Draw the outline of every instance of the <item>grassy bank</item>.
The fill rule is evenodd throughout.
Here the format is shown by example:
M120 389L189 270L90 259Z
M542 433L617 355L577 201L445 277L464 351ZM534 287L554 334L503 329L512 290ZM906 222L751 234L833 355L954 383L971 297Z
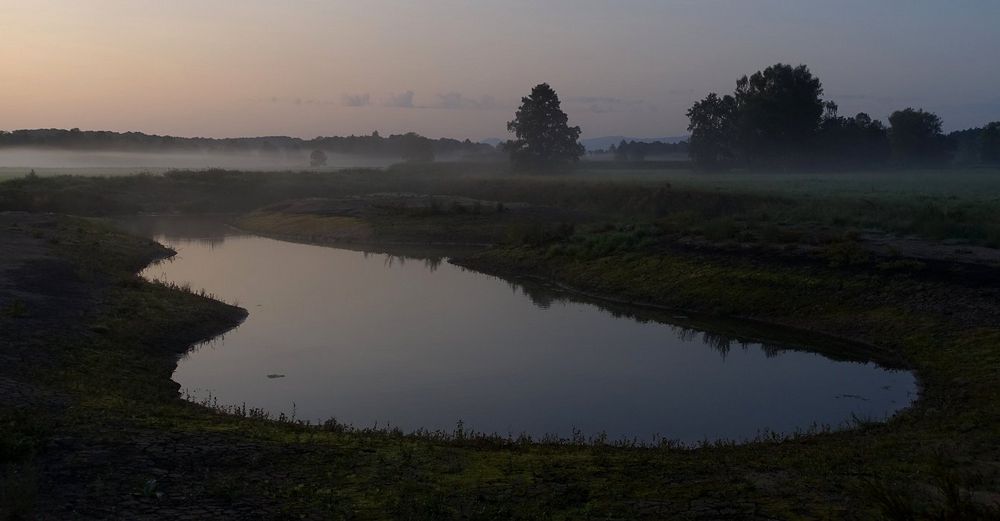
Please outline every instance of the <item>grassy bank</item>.
M500 178L444 171L393 170L328 174L244 174L227 172L107 179L46 179L0 184L0 203L94 214L105 208L87 197L98 193L114 212L219 210L244 211L321 194L324 204L357 194L414 192L559 210L531 214L536 225L504 221L516 212L460 209L452 205L360 208L342 203L294 212L286 205L248 214L246 225L274 234L321 238L351 228L377 238L428 239L487 233L495 248L461 259L462 265L505 276L542 278L591 295L727 317L744 317L853 340L871 346L877 359L891 359L917 370L924 390L918 403L886 424L860 422L854 430L695 448L610 446L602 443L552 443L478 436L463 430L417 434L353 429L333 423L318 427L271 419L259 411L192 404L181 399L169 378L178 357L192 343L238 324L244 311L196 294L145 282L134 274L143 264L169 253L149 241L127 236L89 220L42 215L1 213L5 268L0 293L0 324L5 340L0 387L10 399L0 400L1 516L62 518L213 517L344 519L817 519L996 519L1000 480L1000 325L999 288L993 267L871 255L855 247L868 217L888 229L914 226L924 201L908 196L875 199L875 215L864 200L843 193L805 196L782 191L723 191L678 181L556 178ZM971 205L965 213L938 212L946 235L973 242L989 235L993 221L973 222L968 215L993 215L989 198L930 196L930 205Z
M46 336L44 346L54 354L43 370L17 374L63 398L60 406L31 405L4 409L5 443L6 490L22 486L31 474L35 503L22 505L20 512L75 513L97 518L130 513L156 515L217 515L262 512L263 517L440 519L583 518L764 518L868 517L900 507L930 514L989 515L983 506L997 482L997 344L1000 332L960 305L976 308L976 300L956 299L953 288L922 284L922 292L948 291L959 318L931 309L913 309L911 280L894 276L857 312L851 310L874 287L868 274L849 276L824 268L782 268L660 252L656 255L617 254L590 258L561 258L534 247L498 249L467 261L486 270L541 274L599 292L722 313L745 314L858 338L903 353L920 372L927 389L919 405L885 425L861 423L856 430L738 446L720 445L693 450L534 443L475 437L461 431L413 436L400 433L356 431L332 424L320 428L265 420L259 413L238 409L227 415L180 400L169 377L177 356L191 342L238 322L241 312L202 297L138 280L131 272L158 252L146 241L129 238L73 220L39 237L56 257L77 266L99 304L79 319L79 329Z
M573 223L584 223L594 218L586 214L549 207L538 207L520 203L509 203L456 196L384 193L338 198L313 198L276 203L232 219L232 223L241 229L268 236L315 243L391 245L408 244L481 246L503 242L520 241L550 237L572 228Z
M894 352L919 374L923 387L919 403L878 430L877 443L865 449L854 444L867 437L861 433L817 438L816 444L826 450L826 464L851 466L853 476L829 474L826 485L870 487L879 479L880 499L867 498L891 511L893 485L912 491L897 498L904 512L921 503L918 490L931 487L942 471L955 483L967 483L963 493L988 505L1000 500L992 491L997 490L1000 426L1000 328L994 299L998 293L996 284L954 284L923 273L887 272L874 266L834 267L821 261L788 263L779 257L733 254L658 245L595 251L579 245L587 240L600 244L603 239L592 236L549 245L497 248L460 260L461 265L505 276L530 276L555 281L572 291L605 296L617 301L642 303L729 317L744 317L856 340ZM810 452L794 443L784 445L785 468L796 474L809 465L798 457ZM934 493L923 499L933 503ZM952 518L975 515L967 512Z
M148 263L172 254L155 242L122 234L107 226L82 219L48 215L0 213L0 242L11 265L3 271L0 298L0 331L4 340L0 373L0 426L0 519L19 519L80 517L99 518L113 513L115 506L141 487L144 478L135 471L135 448L113 442L135 434L130 427L137 414L153 414L162 404L177 401L177 387L170 379L177 358L191 343L230 329L246 314L243 310L191 293L141 281L134 273Z
M404 165L386 170L282 173L217 171L198 172L173 172L162 175L104 177L54 177L24 178L0 183L0 209L99 215L145 213L244 213L282 201L314 197L335 198L384 192L403 192L525 204L617 219L658 220L676 232L720 240L771 240L784 237L808 239L830 233L857 233L870 230L996 247L1000 242L1000 227L993 218L1000 210L995 194L1000 193L1000 173L995 169L958 169L947 171L894 171L826 174L758 173L701 174L674 170L583 170L568 176L520 176L497 172L494 165L457 164Z

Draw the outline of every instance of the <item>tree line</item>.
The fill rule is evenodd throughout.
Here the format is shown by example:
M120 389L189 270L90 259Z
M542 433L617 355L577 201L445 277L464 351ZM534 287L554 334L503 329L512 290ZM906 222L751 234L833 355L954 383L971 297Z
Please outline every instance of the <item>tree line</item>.
M0 131L0 148L24 147L75 150L104 150L146 152L191 152L287 154L318 150L323 152L398 158L415 161L430 161L436 157L449 156L472 159L493 157L498 153L491 145L447 138L433 139L424 137L412 132L384 137L375 132L370 135L322 137L305 139L283 136L228 138L179 137L154 135L136 132L86 131L78 129L35 129L31 130Z
M1000 121L979 128L943 134L941 117L931 112L910 107L895 111L888 116L888 125L863 112L850 116L841 115L835 101L823 99L823 86L805 65L793 66L779 63L738 80L733 94L721 95L713 93L694 103L688 112L690 141L675 144L630 142L623 141L609 150L618 161L641 161L650 156L686 152L694 164L701 169L722 169L735 168L781 170L809 168L861 168L942 166L953 163L1000 163ZM572 166L584 153L579 141L580 127L570 125L556 93L549 85L542 83L533 88L506 127L516 138L501 144L516 168L538 170Z
M648 158L663 157L667 157L681 155L686 156L690 153L687 141L682 141L675 143L666 143L659 141L645 142L630 140L621 140L619 144L609 147L608 152L613 156L616 161L643 161Z
M993 163L1000 160L1000 122L993 122L981 128L944 135L940 116L919 108L904 108L890 114L887 125L865 113L848 116L839 115L836 102L822 99L823 86L804 64L796 67L779 63L738 80L733 94L720 96L715 92L698 101L687 111L690 132L689 151L692 161L701 168L712 169L739 167L754 169L778 169L824 167L850 168L896 166L914 167L946 165L954 161Z
M823 86L805 65L793 66L779 63L738 80L733 94L710 93L688 109L690 140L676 144L623 141L610 150L617 160L640 161L649 157L686 153L697 167L704 169L750 168L758 169L918 167L962 163L1000 163L1000 122L992 122L984 127L943 134L941 117L919 108L904 108L889 115L887 125L865 113L842 117L836 102L823 99ZM326 163L326 152L400 158L410 161L430 161L443 156L471 160L496 158L500 151L507 154L515 168L526 170L557 169L574 165L584 153L580 126L570 126L557 94L546 82L535 86L506 126L515 137L497 146L445 138L430 139L411 132L382 138L377 132L365 136L319 137L309 140L284 136L245 138L187 138L128 132L91 131L52 129L0 131L0 147L43 147L80 150L171 151L294 153L310 149L310 161L315 167Z

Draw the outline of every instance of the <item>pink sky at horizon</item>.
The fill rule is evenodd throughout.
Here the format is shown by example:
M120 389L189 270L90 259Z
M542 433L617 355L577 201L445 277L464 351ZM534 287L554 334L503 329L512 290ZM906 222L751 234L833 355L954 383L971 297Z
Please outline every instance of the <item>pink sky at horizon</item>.
M0 93L0 128L79 128L212 137L287 135L309 138L321 135L416 132L433 137L503 138L520 97L543 80L557 89L572 124L581 125L585 138L605 135L670 136L685 134L687 106L710 91L730 92L739 76L777 62L806 63L824 83L827 98L838 101L844 114L864 110L883 120L891 110L915 105L939 112L950 130L1000 119L1000 74L992 63L1000 38L992 26L1000 17L1000 4L971 2L953 6L932 2L845 2L833 7L824 2L644 1L461 2L444 0L347 2L246 0L242 2L122 0L0 0Z

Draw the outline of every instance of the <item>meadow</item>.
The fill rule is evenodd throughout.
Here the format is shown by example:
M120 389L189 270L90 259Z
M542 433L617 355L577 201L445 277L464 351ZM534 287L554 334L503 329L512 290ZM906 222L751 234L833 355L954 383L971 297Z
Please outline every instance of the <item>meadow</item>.
M1000 207L1000 169L974 168L968 169L809 173L703 173L677 169L615 171L602 166L590 170L585 162L575 174L532 176L510 174L504 164L442 163L422 165L398 165L385 169L355 169L327 172L170 171L160 175L22 177L0 184L0 209L59 212L93 216L138 213L245 213L276 202L307 197L339 197L384 192L399 192L469 197L487 201L517 202L578 212L581 217L650 222L674 233L702 235L712 240L757 241L793 236L818 237L876 231L992 247L1000 246L1000 223L993 219Z
M893 236L914 235L939 251L995 251L1000 170L776 174L608 171L531 177L510 175L500 166L455 163L332 172L169 172L162 175L20 178L0 184L0 210L34 211L32 218L14 213L2 231L70 267L53 272L83 285L69 294L74 301L95 302L63 331L37 327L33 299L4 302L0 326L14 332L36 328L39 336L14 334L19 351L41 353L39 364L12 375L74 404L67 415L56 405L0 406L0 459L4 466L0 494L20 498L14 517L44 504L40 497L110 509L125 495L149 515L167 511L201 515L262 509L278 517L532 519L787 518L996 519L998 407L996 265L989 255L979 263L915 260L904 251L887 251L877 258L859 250L873 229ZM456 259L459 264L491 274L547 280L568 292L731 319L747 319L848 341L915 371L923 388L917 403L885 424L859 421L855 429L687 448L614 445L599 439L561 440L502 439L465 432L414 433L304 424L246 409L185 402L169 378L177 358L192 343L239 323L244 311L197 295L143 281L133 274L147 261L169 254L149 241L124 235L92 219L143 213L223 213L249 227L292 223L278 231L294 236L298 227L327 232L341 221L398 239L417 229L433 232L448 226L451 239L493 228L494 246ZM382 208L347 220L320 221L331 200L376 194L412 193L499 202L510 207L452 204ZM47 211L89 216L85 219L39 215ZM36 279L14 278L27 295ZM191 497L202 499L197 513L184 510ZM287 204L294 200L327 201L318 206ZM304 207L295 220L281 213ZM50 272L55 262L35 264Z

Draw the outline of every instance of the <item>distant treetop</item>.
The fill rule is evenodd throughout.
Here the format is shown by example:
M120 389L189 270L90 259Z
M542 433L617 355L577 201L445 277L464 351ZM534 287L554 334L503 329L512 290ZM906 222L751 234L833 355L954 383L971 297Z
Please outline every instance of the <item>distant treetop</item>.
M688 111L690 138L690 157L697 166L707 169L737 167L764 169L874 167L886 165L915 166L933 166L952 161L955 156L956 138L943 135L941 120L937 115L920 109L908 108L891 113L888 126L862 112L852 117L839 116L837 103L822 99L823 89L820 80L804 65L793 66L779 63L738 80L733 95L720 96L714 92L694 103ZM997 148L999 127L988 127L961 138L968 142L971 136L978 136L976 156L987 162Z
M77 150L107 150L145 152L200 151L232 153L245 152L281 153L295 151L320 150L326 152L386 157L404 158L413 155L415 149L421 149L420 156L425 159L437 155L468 158L492 158L498 155L494 147L487 144L445 138L431 139L412 133L382 137L376 132L366 136L319 137L309 140L284 136L251 137L247 138L192 138L152 135L136 132L84 131L77 129L37 129L6 132L0 131L0 148L8 147L54 148Z
M565 166L577 162L584 152L584 146L578 142L581 132L580 126L568 126L568 116L562 111L560 101L555 91L545 82L534 87L529 96L522 98L522 103L515 115L515 119L507 123L508 131L515 135L515 139L507 142L504 147L515 167L523 169L535 169Z

